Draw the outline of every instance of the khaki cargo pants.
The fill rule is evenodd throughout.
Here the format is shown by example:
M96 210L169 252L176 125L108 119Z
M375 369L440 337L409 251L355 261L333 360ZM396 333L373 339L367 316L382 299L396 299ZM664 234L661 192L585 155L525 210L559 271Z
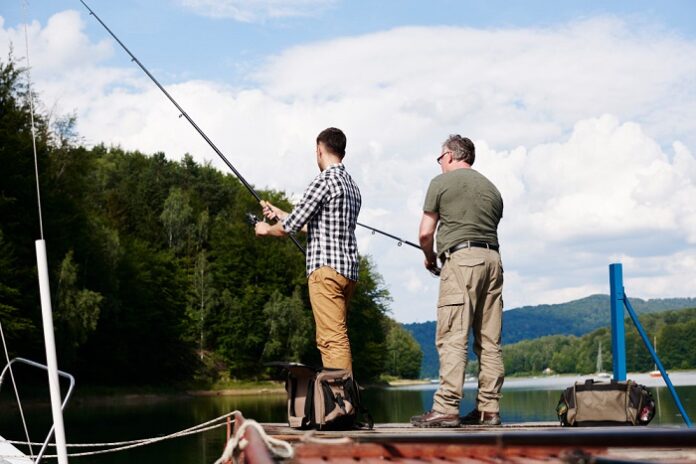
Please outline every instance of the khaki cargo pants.
M351 352L347 329L347 308L355 288L356 282L345 277L329 266L323 266L313 271L308 278L308 285L309 295L316 326L316 343L321 355L323 368L338 368L352 370L352 361Z
M447 259L442 269L438 305L436 343L440 360L439 387L434 396L433 410L447 414L458 414L467 362L469 332L473 327L474 339L474 350L479 360L477 410L489 412L499 412L499 399L504 377L504 369L501 350L503 269L499 253L485 248L466 248L456 252Z

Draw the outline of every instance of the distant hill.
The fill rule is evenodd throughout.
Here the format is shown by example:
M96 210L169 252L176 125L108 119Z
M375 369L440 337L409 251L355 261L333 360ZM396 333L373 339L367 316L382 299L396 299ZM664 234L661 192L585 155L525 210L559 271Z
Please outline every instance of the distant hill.
M583 335L596 329L610 325L610 296L599 294L561 304L526 306L505 311L503 318L503 344L510 344L549 335ZM435 320L431 322L404 324L404 328L410 331L421 346L423 353L421 377L437 378L439 363L435 346ZM696 307L696 298L677 298L644 300L636 298L629 298L633 308L639 313L650 313L692 307Z

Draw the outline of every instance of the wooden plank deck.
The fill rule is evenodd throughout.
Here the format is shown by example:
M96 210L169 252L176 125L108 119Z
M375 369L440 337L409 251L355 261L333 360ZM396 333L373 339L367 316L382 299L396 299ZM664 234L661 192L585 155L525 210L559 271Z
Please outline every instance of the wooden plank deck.
M518 430L562 430L557 422L527 422L525 423L511 423L498 426L465 426L453 428L419 428L407 423L376 423L373 430L325 431L314 430L310 431L293 429L285 423L266 423L262 424L267 433L277 438L292 442L300 440L305 436L310 436L323 439L346 438L357 439L385 435L416 436L439 436L445 434L453 435L466 433L487 432L496 432Z
M374 430L336 431L305 431L292 429L285 424L271 423L262 424L265 431L275 438L286 440L293 444L295 455L291 462L301 464L383 464L387 461L401 464L506 463L525 464L548 463L635 462L696 463L696 430L674 427L629 427L563 428L554 422L504 424L500 426L469 426L454 428L418 428L405 423L391 424L376 424ZM251 464L270 461L256 460L254 456L245 456L245 461Z

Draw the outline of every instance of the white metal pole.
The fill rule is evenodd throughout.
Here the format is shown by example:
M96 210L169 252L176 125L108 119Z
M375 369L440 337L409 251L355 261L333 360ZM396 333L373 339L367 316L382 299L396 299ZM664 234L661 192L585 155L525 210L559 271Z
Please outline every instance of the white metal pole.
M68 464L64 425L61 405L62 401L58 374L57 359L55 343L49 278L45 244L45 240L36 240L37 263L40 291L45 346L47 362L51 404L58 458L58 464Z

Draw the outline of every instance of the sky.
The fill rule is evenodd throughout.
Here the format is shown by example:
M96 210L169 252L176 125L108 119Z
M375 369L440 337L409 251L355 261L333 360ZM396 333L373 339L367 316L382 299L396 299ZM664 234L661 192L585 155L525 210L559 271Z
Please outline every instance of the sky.
M505 308L564 302L608 291L608 264L622 262L627 296L645 298L696 297L696 1L504 1L190 0L92 0L87 3L174 97L247 180L259 189L283 189L297 199L317 172L314 151L315 135L330 125L343 129L349 137L345 165L362 190L363 204L359 221L416 243L423 201L430 179L441 172L435 160L449 133L471 137L478 151L474 168L492 180L503 194L505 209L499 232L505 275ZM26 65L25 28L26 23L33 88L53 117L75 115L81 141L88 146L100 143L181 159L186 152L229 173L226 166L78 0L25 1L3 0L0 10L0 59L6 61L10 48L18 61ZM371 257L392 296L391 315L400 322L434 321L438 281L425 271L420 251L358 228L359 251Z

